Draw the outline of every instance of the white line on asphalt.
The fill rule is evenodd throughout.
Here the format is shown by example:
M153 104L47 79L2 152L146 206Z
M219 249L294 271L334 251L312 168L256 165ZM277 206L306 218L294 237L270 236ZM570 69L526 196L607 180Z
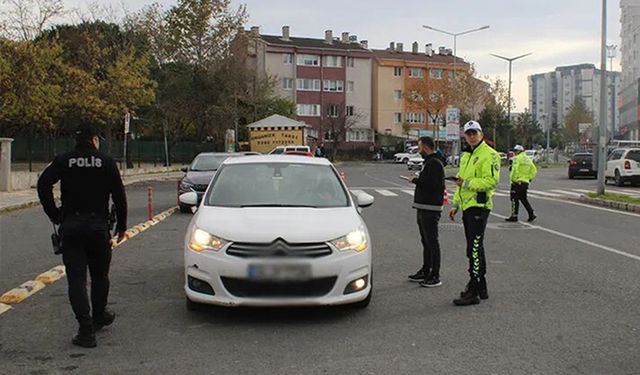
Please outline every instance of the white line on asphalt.
M529 188L529 192L540 195L552 197L561 197L561 195L559 194L550 193L536 190L530 189Z
M574 191L582 193L590 193L594 191L582 189L571 189Z
M538 199L552 201L571 205L578 206L586 208L618 214L640 218L640 215L635 213L617 210L607 208L573 201L564 199L560 199L543 197L535 197Z
M610 189L606 189L610 192L622 194L628 194L637 196L640 195L640 190L636 191L628 189L614 189L608 188Z
M529 227L534 229L538 229L546 232L578 242L616 254L621 255L634 260L640 261L640 256L632 254L619 250L603 245L560 232L537 225L533 225L526 223L521 222L521 224ZM506 219L506 216L494 213L491 213L491 215L502 219Z
M380 194L384 196L396 196L399 195L388 190L380 189L376 189L375 191Z
M505 197L509 196L509 194L499 193L500 192L495 192L494 195L497 196L501 197Z
M350 189L350 192L355 195L358 195L366 193L362 190L358 190Z
M402 192L406 193L412 196L414 195L414 191L412 190L402 190Z
M564 195L576 196L577 197L581 196L581 194L570 191L556 189L552 189L549 191L560 193Z
M496 191L501 193L510 195L511 191L509 190L496 190Z

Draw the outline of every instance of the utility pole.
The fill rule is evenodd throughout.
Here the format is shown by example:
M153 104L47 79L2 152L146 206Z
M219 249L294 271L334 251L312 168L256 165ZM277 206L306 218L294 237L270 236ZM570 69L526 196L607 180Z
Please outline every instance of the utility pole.
M597 175L598 179L597 194L602 196L605 192L605 182L606 154L607 129L606 125L607 111L607 102L606 98L607 93L606 80L606 60L607 56L606 52L607 22L607 0L602 0L602 8L601 63L600 102L600 106L598 136L598 164Z
M616 117L615 110L616 94L615 77L614 70L613 61L616 56L616 51L618 46L614 44L610 45L607 45L607 55L610 61L611 79L610 90L611 94L611 108L612 112L611 119L611 125L610 127L611 133L610 135L612 139L616 133L615 119Z
M510 148L510 144L511 118L512 96L511 98L512 86L512 65L514 61L521 59L528 56L532 55L532 53L526 53L528 54L521 55L516 57L510 58L494 54L490 54L493 56L506 61L509 63L509 69L508 92L508 105L507 112L508 110L507 121L508 128L507 141L507 147Z

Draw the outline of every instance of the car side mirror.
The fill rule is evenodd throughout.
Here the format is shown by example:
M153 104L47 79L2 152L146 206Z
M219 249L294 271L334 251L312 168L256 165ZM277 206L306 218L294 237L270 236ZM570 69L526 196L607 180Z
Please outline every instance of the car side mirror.
M365 193L361 193L357 195L356 194L357 206L361 208L365 208L370 206L374 203L374 199L375 200L373 196Z
M187 173L189 168L187 167L182 167L180 170L185 173Z
M196 192L192 191L191 192L187 192L180 195L179 198L180 203L185 204L183 205L196 206L198 203L198 197Z

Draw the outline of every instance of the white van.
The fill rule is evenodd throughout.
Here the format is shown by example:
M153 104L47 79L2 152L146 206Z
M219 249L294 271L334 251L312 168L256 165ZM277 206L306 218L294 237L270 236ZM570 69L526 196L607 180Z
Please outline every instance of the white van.
M273 155L283 154L290 151L305 152L311 152L310 148L309 146L299 145L290 145L286 146L278 146L271 150L268 154Z

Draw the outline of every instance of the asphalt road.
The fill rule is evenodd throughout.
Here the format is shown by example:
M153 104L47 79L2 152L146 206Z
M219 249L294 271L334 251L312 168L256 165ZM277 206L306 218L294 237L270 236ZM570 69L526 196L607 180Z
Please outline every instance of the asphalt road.
M115 324L98 334L99 348L90 350L73 347L69 341L76 328L66 295L66 279L55 283L0 316L0 351L3 373L55 374L60 373L104 374L121 373L244 374L415 374L640 374L640 290L636 277L640 273L639 216L582 205L567 200L558 190L575 193L575 189L593 190L593 180L568 180L564 169L543 169L532 189L545 193L530 198L539 218L534 225L506 223L498 216L491 216L486 242L490 299L472 307L455 307L451 302L467 281L461 218L453 223L441 218L441 242L443 250L442 288L424 289L406 281L406 276L419 268L421 262L415 212L411 208L411 186L397 177L408 172L400 165L366 163L343 166L349 187L366 191L377 199L363 214L373 238L375 279L373 302L363 311L341 308L303 309L210 309L189 313L184 306L182 259L182 240L191 215L177 214L119 247L113 258L111 304L118 314ZM7 290L60 262L48 249L48 224L38 208L0 216L1 233L0 286ZM129 188L130 213L144 219L144 188ZM158 205L175 203L174 183L154 183ZM506 193L496 197L494 214L507 216L510 205ZM509 190L504 170L502 191Z

